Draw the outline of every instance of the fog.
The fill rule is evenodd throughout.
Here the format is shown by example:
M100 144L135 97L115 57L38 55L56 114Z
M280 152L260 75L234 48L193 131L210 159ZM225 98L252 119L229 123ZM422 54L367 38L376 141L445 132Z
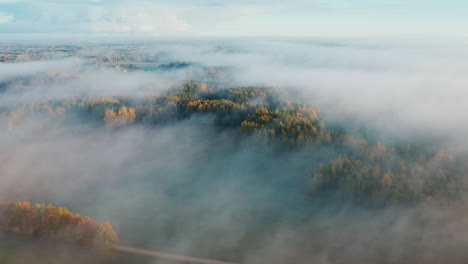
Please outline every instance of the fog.
M53 119L40 115L24 122L14 131L9 131L4 123L0 128L0 201L19 200L46 202L68 207L74 212L111 222L125 244L180 254L246 263L455 263L467 262L463 252L467 245L468 217L464 203L443 208L433 205L392 206L381 209L369 209L346 203L313 199L310 190L304 183L311 168L340 155L333 147L321 147L312 151L307 147L279 151L260 147L256 137L238 138L233 131L216 129L211 116L197 117L163 126L134 125L117 129L112 129L76 120ZM69 98L75 96L97 96L161 94L190 80L205 81L214 89L236 86L271 86L286 100L296 100L321 108L320 114L329 124L346 126L350 135L368 131L384 142L406 141L423 137L448 150L466 152L466 107L468 78L464 72L468 65L468 54L463 45L443 41L329 40L227 40L145 41L131 49L137 54L157 57L163 62L190 62L196 65L169 71L122 71L90 62L87 56L118 53L112 45L84 44L77 56L36 61L0 64L0 82L29 78L28 88L20 91L7 89L0 100L1 107L21 101L38 101ZM214 77L201 70L219 66L223 73Z
M164 62L186 62L195 63L202 67L225 67L222 76L217 79L223 86L264 86L280 88L290 94L294 98L322 109L322 116L333 120L352 120L376 129L381 136L396 137L419 136L423 134L432 137L446 138L447 133L459 145L459 138L466 133L464 113L467 109L464 103L468 95L465 90L468 80L464 73L467 66L468 53L463 40L448 40L428 39L416 40L362 39L260 40L256 39L236 40L179 40L143 41L139 44L123 44L134 47L134 53L144 56L155 56ZM117 54L119 46L102 46L94 44L85 46L75 58L51 61L44 61L1 65L0 79L4 79L47 72L65 72L74 74L70 80L39 89L34 96L64 96L76 94L101 95L138 92L143 94L163 91L170 87L192 79L203 80L207 78L194 73L194 69L180 69L173 72L145 72L117 73L111 68L98 68L94 65L90 65L80 56Z
M253 85L279 87L295 92L295 98L321 108L327 117L341 120L356 120L378 130L379 134L389 137L423 135L444 137L448 134L455 138L456 144L460 144L459 140L466 132L466 127L460 124L466 123L466 107L464 103L468 95L465 88L468 80L464 73L468 66L466 62L468 52L462 41L447 41L430 39L418 40L379 39L375 40L311 40L293 41L289 40L275 41L223 41L215 45L176 45L171 47L171 52L176 60L201 62L205 65L226 65L236 69L233 80L239 85Z

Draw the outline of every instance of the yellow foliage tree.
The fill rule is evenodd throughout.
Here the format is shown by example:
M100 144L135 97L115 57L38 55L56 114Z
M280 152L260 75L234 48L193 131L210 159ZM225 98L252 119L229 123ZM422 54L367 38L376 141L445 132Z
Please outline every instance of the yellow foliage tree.
M104 120L107 125L110 125L115 123L117 116L114 110L110 109L107 109L104 116Z
M104 115L104 120L107 126L108 125L125 125L131 123L135 120L136 116L136 112L134 108L123 106L117 111L117 114L114 110L110 109L106 110L105 114Z
M109 222L105 222L105 223L100 224L97 231L94 243L94 246L98 248L111 248L111 247L119 242L118 236L114 230L113 230L112 226Z

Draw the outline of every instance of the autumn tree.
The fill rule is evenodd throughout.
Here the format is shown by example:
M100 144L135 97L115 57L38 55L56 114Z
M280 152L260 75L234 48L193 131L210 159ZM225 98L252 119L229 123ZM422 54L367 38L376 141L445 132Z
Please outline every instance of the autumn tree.
M105 248L110 248L119 241L117 235L113 229L111 224L107 222L101 224L94 220L88 217L84 217L77 214L73 214L67 209L63 207L55 207L51 205L36 204L33 208L29 202L18 202L14 203L5 203L0 205L0 222L2 229L17 233L28 234L44 238L70 242L79 244L83 246Z
M105 248L109 248L118 243L119 241L118 237L114 230L113 230L112 226L109 222L105 222L105 223L100 224L96 233L94 244L95 247Z
M110 125L114 124L117 118L117 116L114 110L110 109L107 109L104 115L104 120L106 124L106 125Z
M123 106L117 111L117 113L112 109L107 109L105 113L104 114L104 120L107 126L108 125L113 125L120 126L125 125L131 123L135 120L136 116L136 112L134 108Z

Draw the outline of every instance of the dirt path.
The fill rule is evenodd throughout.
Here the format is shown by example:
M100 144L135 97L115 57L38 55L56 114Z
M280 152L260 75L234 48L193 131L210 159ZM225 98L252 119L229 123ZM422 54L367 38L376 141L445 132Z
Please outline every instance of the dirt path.
M231 262L226 262L213 260L197 258L177 255L170 254L154 251L149 250L130 247L119 245L113 247L113 250L121 252L136 254L140 255L156 257L171 260L183 262L187 263L202 264L236 264Z

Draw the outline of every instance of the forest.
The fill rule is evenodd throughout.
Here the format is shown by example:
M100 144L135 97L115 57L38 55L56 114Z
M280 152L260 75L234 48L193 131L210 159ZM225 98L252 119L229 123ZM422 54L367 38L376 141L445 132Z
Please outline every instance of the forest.
M73 214L66 208L43 204L36 204L33 206L28 202L13 202L0 204L0 225L2 230L18 234L27 235L39 238L72 243L80 246L98 249L109 249L114 245L119 242L118 236L109 222L100 223L95 220L88 217L77 214Z
M425 202L444 204L459 201L466 184L463 178L464 165L461 159L445 151L426 150L420 146L413 144L400 145L396 144L390 145L364 138L357 138L326 126L325 121L319 117L320 110L302 103L282 99L275 89L258 87L237 87L222 89L210 89L206 83L188 82L178 88L173 88L166 93L142 96L76 97L60 100L25 102L16 102L11 105L5 105L0 109L4 127L13 133L25 121L43 115L53 119L72 122L77 119L111 130L116 130L135 125L158 127L191 119L192 117L208 116L219 130L234 131L239 138L255 137L257 143L277 151L305 148L312 154L327 148L335 149L334 154L319 166L310 166L309 173L303 177L311 196L350 201L363 206L380 207L390 204L403 204Z

